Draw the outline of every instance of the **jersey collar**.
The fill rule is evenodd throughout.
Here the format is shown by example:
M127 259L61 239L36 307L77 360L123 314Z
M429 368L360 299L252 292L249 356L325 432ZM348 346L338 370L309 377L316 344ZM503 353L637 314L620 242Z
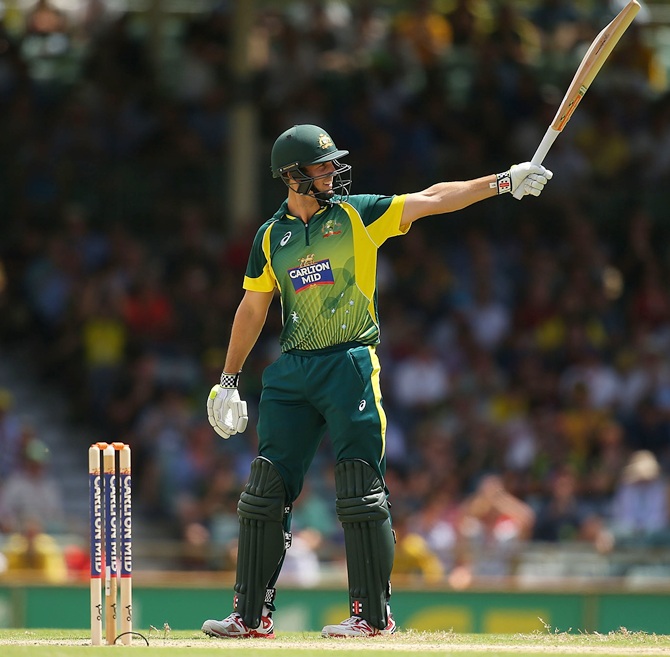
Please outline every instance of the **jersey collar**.
M280 218L285 219L292 222L301 220L296 216L292 215L288 212L288 202L289 201L285 200L280 208L278 212ZM311 222L315 217L319 217L323 214L329 209L330 205L325 205L320 208L310 219Z

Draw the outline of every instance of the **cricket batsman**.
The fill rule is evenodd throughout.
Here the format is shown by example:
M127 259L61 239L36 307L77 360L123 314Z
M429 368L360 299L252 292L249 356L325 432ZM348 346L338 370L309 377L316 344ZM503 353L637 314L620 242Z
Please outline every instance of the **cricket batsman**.
M238 503L239 541L232 613L222 620L205 620L202 632L218 638L274 638L275 585L291 540L291 510L326 429L329 433L335 456L336 511L344 533L348 577L350 618L323 628L323 637L367 637L392 634L397 628L390 609L394 540L385 476L385 416L380 385L380 364L375 350L381 336L377 306L377 251L388 238L404 235L418 218L454 212L490 197L519 190L522 195L539 196L553 173L542 166L523 162L502 173L465 181L439 182L419 192L389 196L365 194L350 195L351 167L342 161L349 151L338 149L327 131L315 125L294 125L277 138L271 152L271 174L285 183L288 196L273 216L260 227L253 242L243 283L245 292L235 315L220 382L213 386L207 401L208 422L224 440L245 430L248 420L246 403L239 398L238 385L243 366L264 325L273 296L279 292L284 325L280 336L281 356L264 370L258 425L258 456L253 460L248 481Z

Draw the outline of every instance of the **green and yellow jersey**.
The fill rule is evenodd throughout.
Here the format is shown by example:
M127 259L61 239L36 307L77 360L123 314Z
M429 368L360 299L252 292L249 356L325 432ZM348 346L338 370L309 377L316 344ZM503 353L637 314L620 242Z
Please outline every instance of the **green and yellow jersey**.
M254 240L243 285L245 290L267 292L278 289L281 297L283 325L280 341L282 352L294 349L309 350L321 349L343 343L356 342L372 346L379 342L379 325L377 313L377 251L387 238L406 233L410 225L401 228L400 221L406 196L353 195L341 204L329 205L319 210L306 225L299 218L289 215L286 200L272 218L261 226Z

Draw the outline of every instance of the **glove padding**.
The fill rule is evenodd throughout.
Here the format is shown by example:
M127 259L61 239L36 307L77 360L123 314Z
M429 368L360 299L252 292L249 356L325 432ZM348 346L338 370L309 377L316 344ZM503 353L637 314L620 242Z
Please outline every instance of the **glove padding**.
M520 164L512 165L510 169L511 191L513 195L518 189L522 192L522 197L528 195L539 196L547 183L553 176L553 172L540 165L533 164L530 162L525 162Z
M217 384L212 387L207 400L207 412L209 422L219 436L226 439L245 430L248 422L247 403L241 400L237 388L224 388Z

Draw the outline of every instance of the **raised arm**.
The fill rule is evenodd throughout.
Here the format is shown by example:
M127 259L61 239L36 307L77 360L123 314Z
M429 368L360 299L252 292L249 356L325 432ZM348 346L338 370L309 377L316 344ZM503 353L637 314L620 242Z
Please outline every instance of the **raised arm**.
M554 174L542 166L526 162L512 167L508 171L465 181L454 181L437 183L422 191L408 194L406 198L400 225L407 225L422 217L453 212L483 200L500 194L522 190L522 196L528 195L539 196L547 182Z

